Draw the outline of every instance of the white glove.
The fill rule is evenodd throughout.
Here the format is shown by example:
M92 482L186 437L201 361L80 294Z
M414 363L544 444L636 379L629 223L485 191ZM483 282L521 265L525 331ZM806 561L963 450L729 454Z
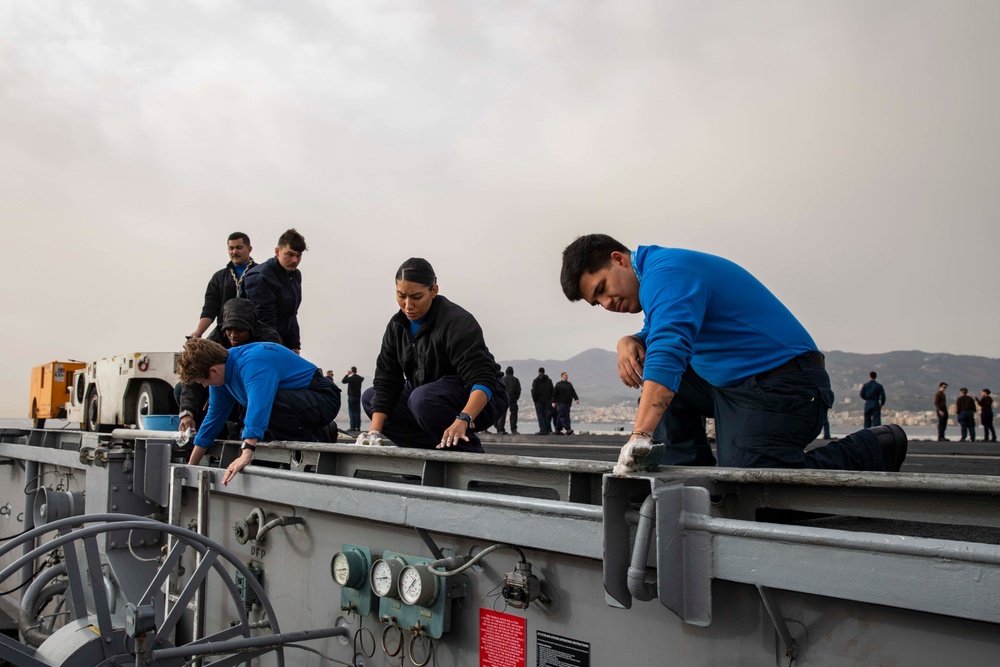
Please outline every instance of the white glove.
M356 444L364 446L384 446L384 441L381 432L377 431L371 431L369 432L360 434L357 439Z
M612 473L620 477L637 470L639 461L649 454L653 445L651 437L635 435L622 448L617 462Z

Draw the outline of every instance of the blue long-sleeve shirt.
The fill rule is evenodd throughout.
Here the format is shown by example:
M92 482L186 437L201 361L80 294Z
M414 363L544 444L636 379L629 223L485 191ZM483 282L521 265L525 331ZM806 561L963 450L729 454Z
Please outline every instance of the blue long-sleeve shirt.
M242 438L262 438L267 427L275 395L279 389L302 389L308 387L317 369L313 364L283 346L273 343L251 343L230 349L225 366L225 381L223 385L210 387L208 412L195 438L194 446L210 447L226 422L235 402L239 402L246 407Z
M864 384L860 392L860 397L865 399L865 409L884 406L886 398L883 386L875 380L871 380Z
M706 381L718 387L734 386L752 375L768 371L803 353L817 349L810 335L785 306L761 283L745 269L726 259L696 251L641 245L631 256L632 266L639 280L639 299L645 316L644 327L637 335L646 345L643 378L663 385L676 392L688 364Z

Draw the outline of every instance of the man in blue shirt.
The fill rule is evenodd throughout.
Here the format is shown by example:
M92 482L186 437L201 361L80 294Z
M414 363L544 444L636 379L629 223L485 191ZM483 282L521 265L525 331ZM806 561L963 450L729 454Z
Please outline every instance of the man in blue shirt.
M195 439L189 465L196 465L214 443L236 401L246 407L242 437L241 456L229 466L223 481L224 485L252 460L258 440L273 439L296 441L316 441L321 439L321 430L334 420L340 407L340 389L314 365L283 346L273 343L252 343L228 349L208 339L192 339L187 341L178 361L178 370L182 383L198 383L209 387L209 408Z
M860 393L860 397L865 400L864 409L864 427L868 428L881 425L881 409L885 402L886 398L884 389L882 385L876 381L877 374L874 370L869 373L870 380L862 386Z
M637 334L623 337L617 345L619 375L625 385L643 389L632 436L623 448L614 472L619 475L636 469L636 461L651 448L653 433L661 421L667 447L662 463L674 465L716 465L703 420L715 419L718 462L722 466L844 469L898 471L906 454L906 434L896 425L861 431L806 453L803 448L817 437L833 397L824 359L809 334L783 304L746 270L723 258L689 250L644 246L633 252L610 236L595 234L578 238L564 250L560 283L567 298L601 306L616 313L645 313L644 327Z

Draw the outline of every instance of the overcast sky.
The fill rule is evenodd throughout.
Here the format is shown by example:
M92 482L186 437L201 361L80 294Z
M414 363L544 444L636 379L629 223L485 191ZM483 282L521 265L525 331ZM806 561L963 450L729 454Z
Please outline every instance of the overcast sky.
M651 244L698 249L733 259L759 277L805 324L821 348L866 353L903 349L997 356L1000 183L1000 2L707 2L550 0L546 2L340 2L33 0L0 3L0 220L8 254L0 268L3 344L0 354L0 416L27 417L30 367L49 361L178 349L197 322L207 279L227 262L226 236L237 229L249 233L258 262L272 256L279 233L294 225L305 237L302 355L340 374L353 364L370 376L385 323L395 310L393 274L407 256L425 256L437 270L442 293L477 315L496 358L566 358L592 347L610 348L641 321L565 301L557 284L561 250L580 233L609 232L630 247Z

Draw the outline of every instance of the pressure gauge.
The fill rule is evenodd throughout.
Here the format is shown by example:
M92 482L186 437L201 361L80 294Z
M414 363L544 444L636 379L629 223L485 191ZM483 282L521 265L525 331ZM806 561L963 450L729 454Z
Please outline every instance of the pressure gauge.
M371 587L374 593L380 597L385 597L398 598L398 585L397 578L404 565L402 561L396 558L376 560L372 566L370 576Z
M438 578L430 572L426 565L404 567L399 576L399 594L402 601L409 605L428 606L436 599L438 591Z
M354 549L348 549L335 554L331 562L331 573L335 582L342 587L361 588L367 575L367 560L362 553Z

